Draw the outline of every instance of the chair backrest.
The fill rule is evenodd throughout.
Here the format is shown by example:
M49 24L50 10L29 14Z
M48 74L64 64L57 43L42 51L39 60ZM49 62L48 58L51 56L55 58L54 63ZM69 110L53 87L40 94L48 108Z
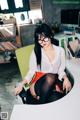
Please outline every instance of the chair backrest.
M27 73L29 69L29 61L30 55L34 47L34 45L28 45L28 46L20 48L15 51L17 60L21 74L22 78L23 79Z

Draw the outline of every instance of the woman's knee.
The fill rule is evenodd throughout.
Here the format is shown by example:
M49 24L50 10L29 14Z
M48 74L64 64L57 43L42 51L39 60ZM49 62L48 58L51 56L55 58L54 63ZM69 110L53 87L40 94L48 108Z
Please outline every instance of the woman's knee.
M57 78L58 80L58 75L57 74L47 73L46 78L46 79L49 84L50 85L54 84L56 80Z

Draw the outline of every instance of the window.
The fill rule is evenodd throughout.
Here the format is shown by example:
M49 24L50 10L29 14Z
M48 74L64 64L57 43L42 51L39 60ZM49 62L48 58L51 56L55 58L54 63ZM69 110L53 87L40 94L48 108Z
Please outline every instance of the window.
M42 20L42 13L41 9L34 9L36 10L31 10L28 12L30 20L31 19L32 19L32 23L35 24L37 23L35 22L39 22L37 21Z
M8 5L7 0L0 0L0 5L2 10L9 9Z
M22 0L14 0L15 4L15 6L16 8L23 7L23 3Z

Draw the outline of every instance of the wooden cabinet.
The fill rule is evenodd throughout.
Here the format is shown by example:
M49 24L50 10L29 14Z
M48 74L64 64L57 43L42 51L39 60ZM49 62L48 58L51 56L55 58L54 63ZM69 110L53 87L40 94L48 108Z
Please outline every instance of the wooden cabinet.
M34 43L34 33L36 25L32 24L22 24L24 25L20 25L18 26L19 34L19 35L21 39L22 46L24 46L29 45Z

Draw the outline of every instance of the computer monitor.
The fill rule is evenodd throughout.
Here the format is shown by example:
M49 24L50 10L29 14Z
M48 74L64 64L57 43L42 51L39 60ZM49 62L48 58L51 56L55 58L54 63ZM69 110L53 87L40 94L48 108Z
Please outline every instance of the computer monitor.
M61 23L64 24L69 24L78 25L79 23L79 19L78 21L79 17L79 15L78 17L80 10L80 9L62 9L61 12Z

